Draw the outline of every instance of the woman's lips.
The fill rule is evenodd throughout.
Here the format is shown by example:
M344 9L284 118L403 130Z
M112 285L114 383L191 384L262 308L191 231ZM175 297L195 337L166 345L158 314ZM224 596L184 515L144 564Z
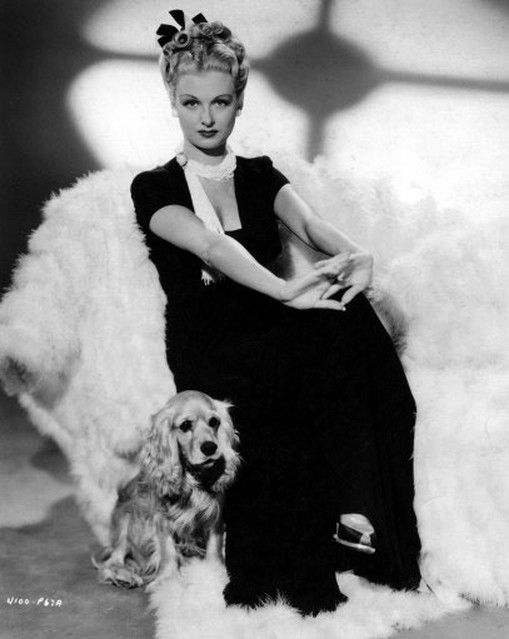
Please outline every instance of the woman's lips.
M201 136L208 138L212 137L217 134L217 130L201 130L199 131L198 131Z

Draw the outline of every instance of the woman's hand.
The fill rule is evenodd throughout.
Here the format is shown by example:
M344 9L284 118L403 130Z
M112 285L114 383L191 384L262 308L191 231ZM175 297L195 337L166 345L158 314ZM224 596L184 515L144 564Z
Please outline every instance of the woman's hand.
M329 287L323 294L323 299L328 299L338 291L343 288L350 287L344 294L340 303L345 311L345 305L351 301L358 293L364 290L371 284L373 273L373 257L369 253L363 252L348 254L343 253L317 262L313 265L317 271L321 271L327 264L332 270L334 266L340 264L344 266Z
M343 303L333 300L326 299L325 295L331 288L338 277L344 272L348 264L348 260L346 256L337 256L339 259L331 260L325 260L321 266L317 266L308 273L298 278L284 282L281 291L280 300L286 305L298 309L324 308L336 310L345 310Z

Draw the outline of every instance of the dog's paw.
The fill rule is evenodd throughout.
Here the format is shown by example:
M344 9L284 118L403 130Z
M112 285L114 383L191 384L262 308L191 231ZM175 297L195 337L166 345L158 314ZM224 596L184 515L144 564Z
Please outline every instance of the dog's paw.
M133 571L123 566L110 565L112 566L104 566L100 569L99 576L99 583L112 584L118 587L122 587L128 589L140 587L144 585L143 579Z

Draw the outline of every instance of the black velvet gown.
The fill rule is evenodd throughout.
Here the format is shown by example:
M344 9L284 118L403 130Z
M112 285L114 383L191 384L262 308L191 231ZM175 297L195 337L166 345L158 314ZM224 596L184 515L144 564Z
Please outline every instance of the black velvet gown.
M160 208L171 203L194 209L183 171L175 159L135 177L131 190L138 220L168 299L166 339L168 361L178 390L195 389L234 403L232 415L241 440L242 466L236 482L226 494L226 565L230 579L224 594L227 604L253 605L280 595L305 614L333 609L343 598L335 581L335 570L351 569L373 580L397 588L414 588L419 582L417 559L420 546L413 507L413 482L412 459L415 403L392 342L366 298L359 293L343 313L326 309L295 310L226 278L208 286L201 281L201 260L153 234L148 227L151 216ZM238 158L234 182L242 229L227 233L241 243L261 264L268 265L281 251L277 220L273 210L275 195L288 180L273 167L269 157ZM340 513L361 513L368 517L377 532L376 554L368 556L340 545L332 539Z

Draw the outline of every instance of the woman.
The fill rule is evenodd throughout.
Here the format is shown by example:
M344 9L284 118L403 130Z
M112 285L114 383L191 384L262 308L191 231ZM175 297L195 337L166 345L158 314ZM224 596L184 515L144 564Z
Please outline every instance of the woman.
M184 138L183 150L166 164L136 176L131 188L137 216L167 296L167 357L178 390L195 389L233 401L235 424L240 433L243 465L236 483L227 496L225 561L230 580L224 592L226 603L252 606L280 595L304 614L334 609L343 598L335 582L335 570L354 568L360 574L398 588L415 587L419 580L417 561L419 542L413 510L412 446L415 404L390 339L361 291L370 284L373 259L331 225L316 216L267 157L237 158L226 145L242 107L248 67L243 46L221 22L208 23L201 14L188 21L180 10L170 12L182 29L162 24L158 32L163 51L159 63L174 115L179 119ZM297 280L285 281L269 270L281 250L278 221L307 243L328 255Z

